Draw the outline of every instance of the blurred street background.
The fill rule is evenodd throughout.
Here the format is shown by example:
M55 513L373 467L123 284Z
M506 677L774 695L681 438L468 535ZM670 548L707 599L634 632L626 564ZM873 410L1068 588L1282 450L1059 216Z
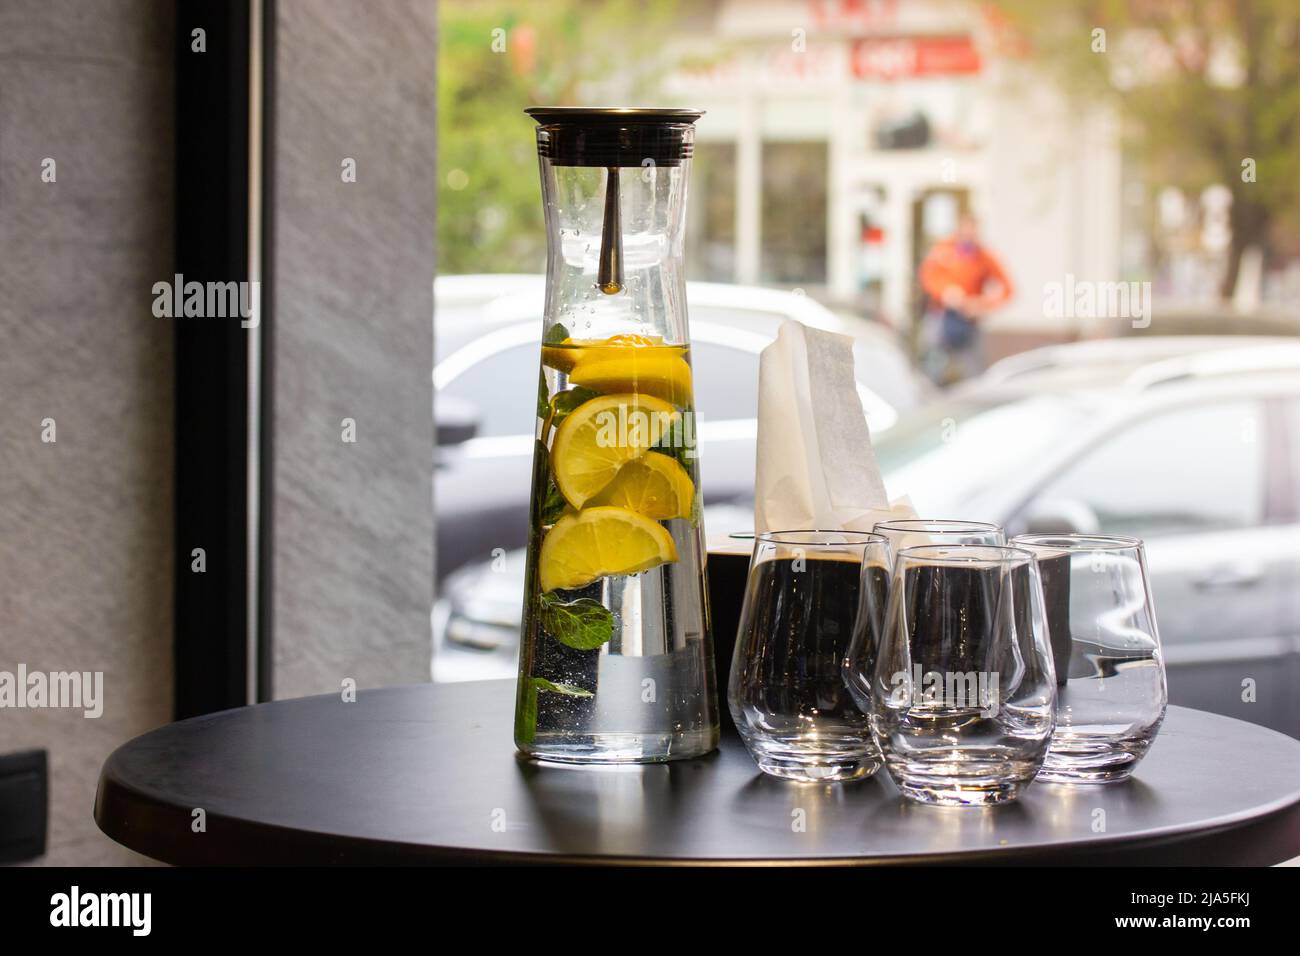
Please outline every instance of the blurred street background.
M750 529L758 353L786 318L855 336L860 391L890 495L909 494L923 516L996 520L1008 530L1124 533L1146 538L1170 671L1171 700L1300 732L1300 462L1300 9L1288 2L966 2L959 0L710 0L702 2L444 2L440 3L438 278L435 283L436 551L433 676L440 681L514 675L545 249L530 105L646 105L703 108L689 190L687 258L707 526L711 536Z
M520 104L647 103L701 107L688 248L692 278L801 290L912 336L926 306L917 271L931 245L954 232L963 210L979 215L985 239L1013 277L1017 293L987 321L989 359L1040 344L1115 333L1118 317L1044 306L1047 287L1068 281L1151 283L1154 320L1192 321L1201 312L1214 332L1230 316L1293 317L1300 306L1300 50L1294 5L1266 0L1249 3L977 3L954 0L720 0L716 2L496 3L447 0L441 4L439 273L538 272L545 257L537 185L522 171L533 162L532 127Z

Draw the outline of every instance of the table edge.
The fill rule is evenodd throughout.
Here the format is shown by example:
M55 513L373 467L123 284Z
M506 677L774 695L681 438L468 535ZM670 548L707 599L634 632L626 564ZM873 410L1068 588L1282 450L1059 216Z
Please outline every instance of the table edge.
M1261 845L1286 847L1264 856L1240 850L1226 854L1240 865L1269 865L1300 855L1300 790L1259 807L1224 815L1209 829L1192 823L1176 824L1135 834L1109 834L1056 842L930 852L874 855L745 857L677 857L568 853L464 847L375 839L230 817L208 811L206 825L228 823L243 854L231 852L231 838L184 841L152 838L158 816L173 817L174 832L189 833L192 809L170 801L157 792L126 783L115 771L120 753L143 738L181 724L204 721L253 709L241 707L171 723L142 734L115 748L101 768L92 815L103 834L137 852L174 865L393 865L450 864L523 865L598 865L652 867L758 867L1045 864L1086 865L1090 862L1129 862L1155 865L1206 865L1205 850L1224 841L1238 844L1241 831L1261 829ZM1296 741L1281 732L1234 718L1170 704L1169 709L1207 715ZM366 690L366 694L437 686L424 683ZM265 707L335 695L325 694L252 705ZM227 851L215 854L203 852L215 844ZM505 685L511 681L483 681L469 683ZM1152 853L1156 859L1136 859L1142 853Z

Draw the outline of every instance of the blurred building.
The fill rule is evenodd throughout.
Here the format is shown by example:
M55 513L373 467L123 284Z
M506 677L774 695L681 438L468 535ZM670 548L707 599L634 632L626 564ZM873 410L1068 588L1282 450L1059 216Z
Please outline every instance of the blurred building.
M669 79L668 93L709 111L699 128L692 208L692 269L695 278L801 288L909 329L920 308L915 268L931 242L952 230L960 210L969 207L982 219L986 243L1004 260L1018 295L991 325L1021 343L1068 334L1070 321L1045 317L1044 288L1066 277L1112 280L1121 274L1121 156L1115 119L1069 105L1019 61L998 54L998 27L977 3L883 0L722 0L702 8L680 34L682 48L697 55Z

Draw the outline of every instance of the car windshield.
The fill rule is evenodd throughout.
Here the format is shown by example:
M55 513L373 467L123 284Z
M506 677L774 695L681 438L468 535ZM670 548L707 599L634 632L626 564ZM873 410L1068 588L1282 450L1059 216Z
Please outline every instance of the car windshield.
M1030 396L977 396L938 402L904 417L874 443L877 459L891 497L907 495L921 515L948 517L980 517L963 514L963 508L1020 471L1060 438L1061 433L1077 424L1087 411L1079 402L1057 395Z

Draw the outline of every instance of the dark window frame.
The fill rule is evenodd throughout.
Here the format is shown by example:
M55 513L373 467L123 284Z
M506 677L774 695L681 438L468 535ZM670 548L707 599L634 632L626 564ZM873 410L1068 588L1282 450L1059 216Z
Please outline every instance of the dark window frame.
M177 5L175 24L175 272L189 281L260 281L260 317L255 329L244 328L238 319L175 317L174 716L178 719L270 699L273 686L271 578L272 378L274 336L272 171L275 0L192 0ZM204 549L205 571L193 571L195 548ZM204 52L192 50L196 29L204 30Z

